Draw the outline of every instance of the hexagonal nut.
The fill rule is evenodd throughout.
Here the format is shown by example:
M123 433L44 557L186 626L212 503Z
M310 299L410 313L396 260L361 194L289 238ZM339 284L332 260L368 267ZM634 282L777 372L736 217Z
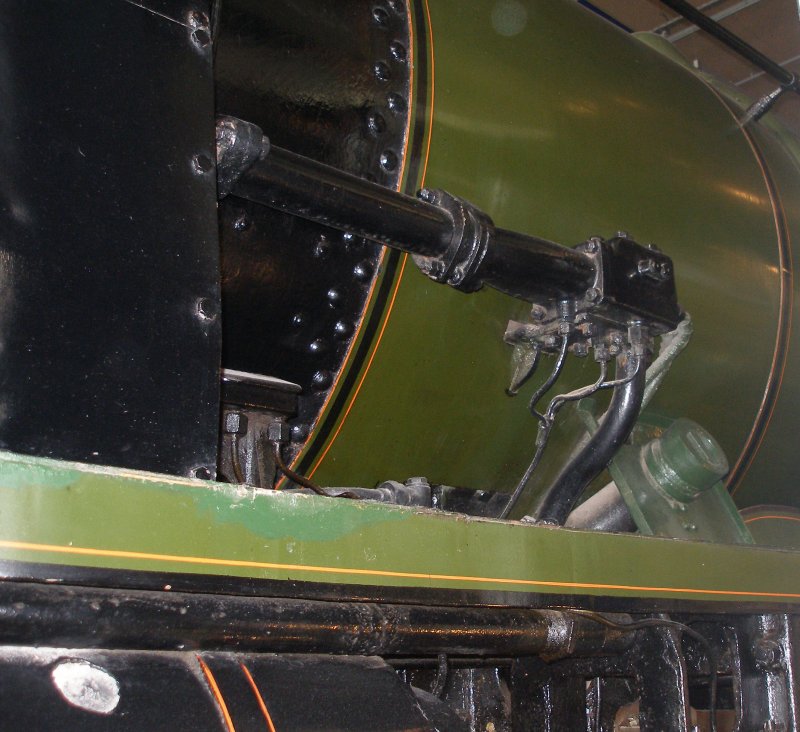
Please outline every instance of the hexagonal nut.
M776 641L768 639L761 639L756 644L754 651L754 658L756 666L764 670L774 670L780 666L783 658L783 652L781 647Z
M291 429L289 425L281 421L276 420L269 423L267 430L267 436L269 441L282 444L288 442L291 437Z
M229 412L225 414L224 421L224 431L228 434L236 434L238 435L247 433L248 421L246 415L240 412Z

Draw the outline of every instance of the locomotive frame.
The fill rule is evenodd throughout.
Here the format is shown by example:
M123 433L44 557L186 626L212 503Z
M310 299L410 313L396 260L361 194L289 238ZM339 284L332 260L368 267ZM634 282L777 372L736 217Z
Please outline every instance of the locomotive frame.
M249 479L276 466L242 445L248 471L241 485L211 480L217 472L234 472L238 427L225 425L218 456L219 389L215 351L222 325L217 237L213 62L216 8L203 2L120 2L102 9L74 9L53 29L51 7L5 7L15 39L0 38L14 82L1 93L14 104L0 158L8 173L3 218L8 296L4 319L4 447L0 460L0 679L0 707L18 726L75 728L320 729L511 729L790 730L798 728L797 654L800 553L774 548L566 529L423 508L264 489ZM342 397L361 385L387 321L408 258L363 241L354 244L343 267L368 272L347 291L324 297L365 315L362 330L336 312L331 328L346 323L339 344L309 350L295 435L300 445L292 457L297 471L315 470L341 429ZM370 116L362 138L337 130L313 143L342 166L368 157L384 185L416 187L433 127L424 105L407 97L399 115ZM222 383L223 415L264 410L281 423L294 410L295 388L273 379L266 394L231 377ZM221 203L220 220L230 265L272 221L239 200ZM432 33L429 7L390 2L364 5L370 33L402 32L407 16ZM416 118L417 131L406 131L412 170L401 171L373 132L399 135ZM229 79L217 87L217 111L238 92ZM344 375L336 369L361 348L361 366ZM300 235L320 244L320 229L294 222ZM793 285L789 280L778 309L785 320ZM240 297L227 312L243 318L248 305ZM251 237L232 257L231 236ZM782 323L777 345L788 350L788 325ZM339 135L354 145L344 152L333 144ZM84 53L75 53L78 33L86 38ZM757 424L747 446L761 443ZM372 69L379 88L384 68ZM32 81L56 80L43 90Z

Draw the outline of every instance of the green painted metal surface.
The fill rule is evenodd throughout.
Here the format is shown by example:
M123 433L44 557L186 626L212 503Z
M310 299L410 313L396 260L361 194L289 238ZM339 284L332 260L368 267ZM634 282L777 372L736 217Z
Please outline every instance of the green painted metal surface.
M653 407L673 417L688 417L709 428L735 464L757 417L773 362L779 296L780 265L773 208L759 164L730 111L700 78L567 0L529 3L514 23L492 16L496 3L430 0L433 70L432 128L425 186L449 189L488 211L498 225L574 244L593 234L610 235L622 228L642 242L654 242L674 258L680 302L693 315L696 333L657 396ZM425 475L433 481L485 489L510 490L532 453L536 425L526 412L526 398L545 375L535 378L515 400L503 394L510 375L511 349L501 341L507 320L525 315L526 306L491 291L468 296L429 281L407 262L374 352L313 472L316 479L330 485L372 485L383 479ZM744 503L763 501L770 492L791 503L798 470L786 438L800 399L797 379L786 380L775 418L777 436L768 438L739 495ZM797 167L784 150L764 138L779 184L785 187L790 228L798 229ZM594 380L593 363L573 362L558 385L564 390ZM553 445L544 461L560 460L566 448ZM791 346L789 365L795 364L797 349Z
M800 554L757 548L574 531L479 519L370 503L277 493L142 473L117 471L2 453L0 461L0 559L82 566L365 585L635 597L639 596L737 602L800 602Z

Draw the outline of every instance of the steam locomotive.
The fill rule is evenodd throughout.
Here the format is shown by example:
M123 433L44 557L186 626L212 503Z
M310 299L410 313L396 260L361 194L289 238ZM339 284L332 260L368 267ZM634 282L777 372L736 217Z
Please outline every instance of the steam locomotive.
M337 0L116 0L101 4L5 2L0 34L0 293L0 642L0 708L9 728L267 730L797 730L800 580L798 470L794 437L800 396L794 269L800 219L797 139L770 116L744 121L747 99L686 65L662 39L626 34L571 0Z

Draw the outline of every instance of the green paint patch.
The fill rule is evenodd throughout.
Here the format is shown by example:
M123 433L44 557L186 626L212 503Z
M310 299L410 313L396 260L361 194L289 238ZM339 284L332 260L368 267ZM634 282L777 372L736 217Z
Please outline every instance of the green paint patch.
M260 491L237 491L231 496L229 487L225 485L225 489L198 493L192 497L199 511L212 516L215 523L220 524L234 523L238 529L245 529L254 535L272 539L292 539L298 541L328 542L359 532L365 527L378 523L402 521L408 518L410 512L401 508L344 499L331 499L310 495ZM344 501L350 503L350 511L342 511L339 504Z

